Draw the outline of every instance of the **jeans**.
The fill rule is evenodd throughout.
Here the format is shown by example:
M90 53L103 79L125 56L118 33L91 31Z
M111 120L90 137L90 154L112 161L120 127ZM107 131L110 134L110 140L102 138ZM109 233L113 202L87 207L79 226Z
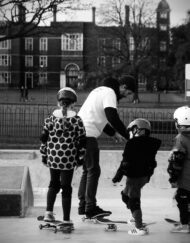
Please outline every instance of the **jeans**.
M86 146L86 153L85 162L83 166L83 171L79 187L78 195L79 201L79 208L84 209L85 209L85 212L92 210L95 206L96 208L96 196L98 185L98 183L101 171L99 163L99 151L97 139L93 137L87 137Z

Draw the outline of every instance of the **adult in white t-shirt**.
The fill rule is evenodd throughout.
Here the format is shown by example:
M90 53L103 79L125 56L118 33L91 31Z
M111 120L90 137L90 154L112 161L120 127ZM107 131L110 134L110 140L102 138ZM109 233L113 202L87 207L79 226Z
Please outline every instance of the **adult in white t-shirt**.
M86 157L85 162L83 168L83 173L81 179L78 193L79 201L79 207L78 212L80 215L85 214L89 217L92 217L98 214L105 213L111 213L110 211L106 211L97 206L96 201L96 195L101 169L100 171L99 158L99 149L97 139L103 132L111 136L115 136L117 140L121 141L127 139L128 139L128 133L125 126L119 117L117 110L117 104L120 99L135 91L135 85L134 78L130 76L121 78L118 82L118 80L111 77L104 79L103 86L94 89L89 95L82 106L78 114L82 119L86 132L87 139L86 148Z

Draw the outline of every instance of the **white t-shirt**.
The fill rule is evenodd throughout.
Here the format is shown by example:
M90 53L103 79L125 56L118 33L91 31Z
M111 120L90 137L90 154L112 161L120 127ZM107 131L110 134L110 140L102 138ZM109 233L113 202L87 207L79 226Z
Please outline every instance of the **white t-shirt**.
M102 86L93 90L89 95L82 106L78 114L81 118L83 121L86 131L87 138L88 137L96 137L96 138L100 136L105 126L108 122L107 118L106 117L104 109L107 107L117 108L117 100L116 95L113 89L112 89L108 87Z

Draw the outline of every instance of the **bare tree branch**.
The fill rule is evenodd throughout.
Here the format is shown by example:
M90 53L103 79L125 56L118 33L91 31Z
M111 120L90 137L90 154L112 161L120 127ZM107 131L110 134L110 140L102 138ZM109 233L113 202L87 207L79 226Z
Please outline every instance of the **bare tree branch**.
M69 10L82 9L84 5L79 3L81 2L77 0L0 0L0 35L4 37L0 37L0 41L8 39L12 39L20 37L25 37L31 35L31 33L34 35L38 35L37 27L42 23L47 23L45 22L53 17L53 10L56 6L56 11L64 14Z

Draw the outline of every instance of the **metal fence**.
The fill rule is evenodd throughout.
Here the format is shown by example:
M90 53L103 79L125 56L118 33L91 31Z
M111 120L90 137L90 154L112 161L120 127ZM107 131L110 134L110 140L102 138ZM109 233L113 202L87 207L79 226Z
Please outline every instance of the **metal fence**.
M39 138L44 120L56 107L48 105L34 105L26 104L22 105L18 104L0 104L0 138L1 148L11 147L20 148L39 148ZM135 108L119 107L118 109L120 117L126 126L134 119L139 118L144 118L148 119L151 123L152 127L152 136L162 139L162 145L161 149L166 150L171 149L176 132L175 125L172 119L174 109L168 109L160 108L162 109L146 108ZM116 144L113 139L103 134L99 139L101 149L119 149L124 147L124 144ZM80 107L76 107L77 111Z

